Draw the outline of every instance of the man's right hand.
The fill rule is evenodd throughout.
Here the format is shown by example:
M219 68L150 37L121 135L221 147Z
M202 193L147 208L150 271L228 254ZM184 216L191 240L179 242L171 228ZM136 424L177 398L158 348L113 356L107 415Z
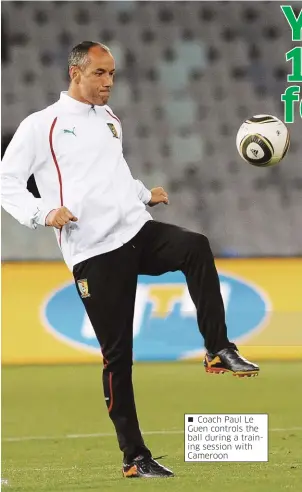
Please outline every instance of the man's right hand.
M46 227L47 226L51 226L60 229L65 225L70 222L74 222L78 221L78 218L73 215L65 206L64 206L57 209L52 210L47 216L45 220Z

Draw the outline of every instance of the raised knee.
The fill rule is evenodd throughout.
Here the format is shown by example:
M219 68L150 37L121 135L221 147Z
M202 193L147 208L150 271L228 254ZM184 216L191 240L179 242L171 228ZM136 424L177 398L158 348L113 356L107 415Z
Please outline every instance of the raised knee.
M209 242L208 238L204 235L200 233L193 233L191 242L193 250L200 253L202 253L200 252L207 253L211 251Z

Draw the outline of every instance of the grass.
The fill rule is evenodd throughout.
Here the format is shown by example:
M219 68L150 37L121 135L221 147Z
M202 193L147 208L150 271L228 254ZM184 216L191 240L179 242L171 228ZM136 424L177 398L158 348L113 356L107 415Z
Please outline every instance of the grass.
M121 477L121 454L118 448L112 424L108 417L101 386L101 366L15 367L2 369L2 479L7 479L10 486L3 486L3 490L29 492L33 491L46 492L72 491L76 492L125 491L181 491L222 490L226 492L277 492L285 490L299 490L302 478L302 433L301 410L302 399L301 384L302 362L261 363L261 376L253 379L238 379L228 375L206 375L199 363L135 364L134 369L134 379L138 412L142 429L146 431L145 440L155 456L165 454L169 455L161 461L175 472L176 477L168 480L126 480ZM269 463L184 463L184 438L182 433L184 413L269 413ZM71 434L87 436L65 438ZM167 433L147 433L151 431L167 431ZM110 434L97 437L86 434ZM17 441L7 441L15 436Z

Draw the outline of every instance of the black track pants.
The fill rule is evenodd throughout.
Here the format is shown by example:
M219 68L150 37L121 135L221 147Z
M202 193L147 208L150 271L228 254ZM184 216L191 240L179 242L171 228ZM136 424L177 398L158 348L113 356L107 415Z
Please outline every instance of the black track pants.
M196 307L198 325L208 351L214 353L226 347L237 347L228 341L223 302L221 297L219 281L208 239L204 236L176 226L149 220L132 240L116 250L90 258L76 265L73 271L79 293L78 280L87 281L89 296L82 298L84 305L101 347L104 358L103 383L106 402L110 417L114 423L121 451L128 460L139 454L148 454L149 450L144 443L139 427L134 398L132 380L133 316L138 274L159 275L171 271L181 270L186 277L189 292Z

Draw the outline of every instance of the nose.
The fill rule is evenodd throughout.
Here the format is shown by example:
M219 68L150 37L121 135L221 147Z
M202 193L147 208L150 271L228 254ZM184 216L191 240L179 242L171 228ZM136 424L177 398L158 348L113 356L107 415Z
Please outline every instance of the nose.
M104 84L103 84L105 88L111 88L113 85L113 78L112 76L108 74L105 80L104 79Z

